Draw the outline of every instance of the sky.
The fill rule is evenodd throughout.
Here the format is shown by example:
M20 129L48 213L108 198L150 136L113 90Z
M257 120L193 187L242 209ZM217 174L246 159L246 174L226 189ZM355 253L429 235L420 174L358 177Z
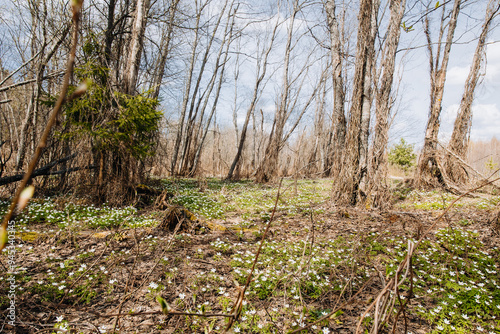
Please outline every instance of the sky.
M405 53L404 48L425 45L422 23L410 21L415 17L422 16L417 7L414 17L411 12L406 16L407 26L414 22L414 30L407 33L402 32L399 56L400 63L399 70L401 80L397 110L390 134L391 143L395 143L402 137L419 147L423 143L429 108L429 70L427 53L425 47L417 48ZM487 0L466 0L467 5L460 14L455 40L456 44L452 47L444 96L441 120L440 139L445 141L450 137L472 58L483 19ZM473 108L474 113L471 139L487 141L496 136L500 139L500 42L500 27L497 26L500 20L497 18L492 32L489 36L484 71L485 75L476 92ZM255 80L255 60L247 59L242 63L239 86L238 117L240 126L244 118ZM234 84L233 77L234 65L226 69L228 79L224 86L224 91L218 110L217 122L232 127L232 116ZM280 71L276 71L273 79L268 82L267 93L260 100L256 110L262 109L270 125L275 106L275 101L281 82ZM253 24L251 33L256 35L258 39L250 39L241 46L244 52L255 56L258 48L262 49L268 42L263 38L268 27L263 22L261 25ZM272 65L268 67L268 73L272 73L282 60L283 54L282 50L284 42L281 38L271 58ZM4 38L8 35L3 28L0 32L0 54L5 66L11 59L8 46ZM171 91L176 92L178 96L167 96L165 100L173 100L175 104L165 110L175 110L181 99L178 93L183 90L182 79L177 83L173 83ZM355 30L356 22L356 5L349 1L345 1L351 22ZM310 20L324 25L324 13L311 7ZM318 76L310 75L309 87L313 85ZM301 25L299 16L296 28L303 31L306 25ZM312 122L313 110L304 117ZM286 35L286 23L281 28L281 35ZM0 18L7 20L6 11ZM274 11L273 20L279 19ZM255 19L256 15L251 15L248 19ZM419 1L407 0L409 4ZM233 53L231 61L236 59ZM16 64L10 66L15 69Z
M425 45L425 39L422 22L412 22L412 17L422 18L422 9L413 7L415 15L409 11L405 17L408 26L413 23L415 30L401 34L398 71L401 78L397 104L397 112L390 133L390 144L394 144L402 137L418 149L423 145L429 110L429 93L430 89L428 56ZM441 114L440 140L446 142L450 138L462 94L484 18L487 0L466 0L459 17L449 63ZM500 139L500 27L497 26L500 20L497 18L489 35L486 53L486 60L481 71L485 74L477 88L473 105L473 123L470 137L474 141L488 141L495 136ZM271 96L268 100L264 95L259 107L271 117L275 108L275 101ZM255 79L254 64L246 64L249 66L241 74L245 82L253 84ZM432 35L437 35L440 13L437 9L433 14ZM349 14L354 25L356 17L356 6L347 3ZM312 122L313 114L309 112L304 123ZM243 124L244 114L241 113L238 124ZM280 75L273 80L279 85ZM412 48L410 52L405 52L405 48ZM281 52L274 56L281 58ZM246 104L241 106L245 111ZM322 20L322 16L315 19ZM451 2L447 8L451 8ZM350 51L353 55L355 50Z

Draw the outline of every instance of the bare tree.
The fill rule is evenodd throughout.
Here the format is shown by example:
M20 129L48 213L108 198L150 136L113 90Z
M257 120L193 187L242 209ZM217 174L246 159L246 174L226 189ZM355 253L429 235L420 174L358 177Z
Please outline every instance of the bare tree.
M378 56L375 51L375 40L376 36L379 32L378 21L378 13L380 5L380 0L373 0L372 7L372 15L370 27L370 47L368 51L366 69L363 92L364 97L362 107L361 133L360 136L360 157L359 176L360 182L364 183L368 168L368 159L371 112L374 95L373 92L374 81L376 76L376 61Z
M223 43L220 44L217 54L214 69L208 83L205 87L202 93L198 96L201 89L202 80L204 76L206 67L212 52L212 46L217 36L218 31L230 1L225 1L222 9L217 17L216 23L213 28L209 33L208 38L208 43L205 47L205 51L201 60L201 64L193 90L193 95L189 98L191 99L186 121L186 131L183 140L183 144L179 164L178 174L185 175L190 172L189 163L194 156L189 157L191 153L191 145L195 139L194 132L197 127L196 124L199 116L200 125L202 121L204 113L216 81L217 76L219 73L219 67L222 68L221 74L223 75L225 66L225 62L220 63L223 52L227 46L225 42L230 43L232 39L232 24L231 19L233 1L231 4L227 14L228 18L226 22L226 28L224 32Z
M331 130L329 131L324 168L324 176L337 175L339 174L342 154L340 153L344 150L346 131L346 121L344 108L345 98L343 76L343 46L341 42L341 37L338 19L337 18L335 0L328 0L325 4L325 9L327 16L327 22L330 35L330 49L332 61L332 65L333 73L332 77L333 83L333 113Z
M133 17L131 36L130 37L128 57L126 60L125 68L122 79L122 83L125 93L133 95L135 92L142 53L146 26L148 17L149 5L150 0L137 0Z
M171 163L171 174L174 175L177 173L177 166L179 153L185 129L186 114L191 94L194 71L198 53L199 37L201 30L201 21L203 10L208 4L207 2L201 3L197 0L195 2L195 22L194 33L189 62L189 67L186 72L185 87L181 107L181 113L179 119L173 152Z
M243 125L238 143L237 152L230 167L229 171L226 177L228 180L233 178L233 174L240 160L247 135L247 130L251 115L253 115L259 97L262 89L262 84L267 72L268 59L274 44L278 27L280 23L277 20L271 34L268 47L262 50L262 55L256 58L256 80L254 85L253 94L247 109L245 120Z
M399 43L401 28L401 24L405 9L406 4L406 0L391 0L390 5L390 18L386 37L382 54L382 58L380 66L381 76L378 82L375 97L375 110L376 120L372 150L372 154L370 168L370 175L368 188L375 193L374 205L380 207L386 203L385 197L386 191L385 181L387 174L387 164L386 153L388 141L389 121L392 105L391 96L395 66L397 48Z
M280 94L276 106L272 128L268 138L267 144L263 159L256 171L256 181L262 183L268 182L273 180L278 176L279 156L281 149L296 128L302 117L313 101L317 91L321 85L322 77L326 74L326 70L321 69L321 77L313 88L309 97L305 100L301 93L306 79L312 64L311 59L316 49L311 50L296 72L292 71L292 67L293 51L297 52L297 48L298 42L303 35L295 36L296 22L297 15L301 10L302 3L296 0L291 5L291 11L290 16L287 20L287 38L284 53L282 79L280 85ZM290 127L288 131L284 131L288 121L294 112L297 115L294 122ZM299 106L299 100L306 102Z
M490 31L491 23L500 10L500 1L496 0L490 0L486 10L486 15L474 54L470 70L465 84L464 91L461 101L448 148L454 154L447 154L445 164L445 172L453 183L460 184L468 183L469 176L467 171L457 158L466 159L469 142L470 131L472 123L472 105L474 98L474 93L481 75L480 73L481 65L485 56L486 40L487 36Z
M323 162L323 153L320 149L323 147L322 142L324 139L325 108L326 95L329 89L327 87L327 76L324 76L320 89L316 97L316 103L314 125L314 135L313 140L314 142L307 158L307 164L305 167L304 174L310 176L315 176L323 173L319 171L322 166L317 162ZM295 172L295 176L297 177L297 172ZM329 68L328 64L326 68Z
M441 5L442 9L439 33L436 43L432 41L429 14L429 10L424 20L424 30L427 40L427 48L429 55L430 77L431 86L430 99L430 108L429 117L426 128L424 146L419 158L418 164L415 177L415 185L420 187L439 184L446 187L451 186L445 182L445 176L442 172L437 154L438 135L440 124L440 117L442 106L442 101L449 59L458 17L460 10L461 0L454 0L452 12L446 11L446 2ZM442 41L446 30L446 40ZM436 52L434 53L433 45L436 45Z
M358 18L358 23L357 44L353 85L352 101L350 111L349 126L347 131L346 146L344 151L342 167L337 181L334 185L333 194L333 198L340 203L354 205L358 202L358 195L361 173L360 166L362 133L363 105L369 97L365 95L365 82L370 76L368 65L371 60L368 58L373 57L374 43L373 35L371 33L372 21L375 7L373 0L361 0Z
M193 176L197 170L205 140L209 130L211 123L216 111L221 92L222 85L225 77L224 74L229 57L229 48L233 40L235 20L238 9L233 0L229 8L227 22L224 34L214 68L211 91L217 74L219 77L212 107L203 131L204 114L209 98L208 94L203 105L197 132L197 136L194 138L198 141L198 145L189 166L189 175ZM224 58L222 59L222 54L224 54Z
M152 97L154 98L158 98L160 92L161 86L165 73L165 68L169 54L171 46L171 42L173 38L175 16L177 12L177 8L180 0L173 0L170 4L169 11L168 21L167 26L162 35L160 47L160 54L158 58L157 64L155 66L151 88L153 90Z

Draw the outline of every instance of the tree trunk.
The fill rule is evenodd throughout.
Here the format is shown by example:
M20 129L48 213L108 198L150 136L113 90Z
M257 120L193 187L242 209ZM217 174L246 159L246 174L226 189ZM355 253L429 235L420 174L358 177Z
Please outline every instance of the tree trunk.
M487 7L486 16L473 58L471 68L465 84L464 91L459 108L448 149L461 159L466 160L469 141L470 130L472 123L472 105L474 98L474 93L480 77L481 64L484 58L487 36L490 29L490 25L494 17L498 13L500 6L499 0L491 0ZM451 181L457 184L466 184L469 180L469 176L467 171L463 165L451 154L446 154L445 171Z
M143 48L145 30L148 17L149 5L150 0L137 0L137 1L133 17L131 37L130 36L129 52L127 53L129 56L126 62L122 83L124 88L124 92L131 95L135 94L141 57Z
M373 98L372 90L374 78L376 55L374 45L376 35L378 32L378 10L380 6L380 0L373 0L373 4L370 35L370 45L369 52L367 55L367 60L366 73L365 75L363 92L364 96L362 107L361 136L360 141L360 174L359 176L360 182L366 183L365 178L368 168L368 154L371 113Z
M289 20L287 39L285 49L282 85L280 96L280 100L276 111L273 126L265 152L263 161L258 168L256 172L256 182L262 183L266 183L274 179L278 174L278 161L283 131L286 121L286 116L289 99L290 83L289 73L290 59L292 49L291 47L293 35L295 19L298 11L298 1L294 1L293 6L293 12Z
M153 83L152 87L153 91L152 96L154 98L158 98L160 91L162 81L165 74L165 68L169 53L170 49L170 43L173 37L174 23L175 15L177 11L177 7L180 0L173 0L170 6L169 11L169 18L166 32L164 36L161 41L160 57L159 58L158 63L155 69L155 74L153 78Z
M443 5L440 33L437 44L438 46L436 57L434 59L430 29L429 17L425 17L425 32L427 40L427 46L429 54L431 88L430 99L430 113L426 129L424 145L418 164L415 177L415 185L418 187L434 186L439 185L447 187L447 185L438 160L437 151L438 135L440 124L440 117L442 106L442 101L447 71L447 67L454 34L460 9L461 0L455 0L448 26L447 36L443 51L442 59L440 59L441 47L445 26L445 5Z
M171 163L171 175L176 175L177 160L181 143L182 138L184 133L184 124L186 115L187 107L189 100L195 63L196 62L198 42L199 42L198 38L200 30L200 26L201 12L202 8L201 9L197 8L195 34L192 49L190 60L189 68L187 72L187 76L186 81L184 94L182 102L180 119L177 127L177 131Z
M388 142L389 120L392 105L391 100L391 94L395 67L396 53L400 38L401 24L405 9L406 4L406 0L391 0L390 7L390 20L381 63L382 76L379 82L375 100L375 110L376 120L371 162L369 184L368 189L375 194L374 201L374 205L379 207L387 203L385 194L386 192L386 186L385 182L387 174L387 166L386 151Z
M256 174L256 181L260 183L264 183L275 180L279 172L279 155L284 144L288 139L296 127L315 96L326 71L323 71L320 79L309 98L302 108L295 122L285 134L285 126L292 113L296 108L299 98L301 98L300 92L304 84L309 66L308 60L303 64L298 72L292 78L291 63L291 56L297 41L293 39L294 35L294 25L296 17L300 9L299 2L294 0L293 7L293 11L289 19L283 66L283 73L280 96L275 115L273 125L273 131L271 131L263 160L257 169Z
M363 104L368 97L365 94L365 82L367 75L369 61L368 57L373 56L373 40L371 34L371 25L374 7L372 0L361 0L358 18L358 35L353 86L352 105L351 103L350 114L349 127L347 131L347 139L340 176L334 186L333 198L341 204L348 205L355 205L358 200L358 192L360 180L361 135L361 131Z
M229 56L229 48L233 39L233 32L237 8L235 8L233 12L232 5L228 13L228 21L218 57L216 63L214 72L217 72L219 67L221 67L214 100L210 114L206 123L205 130L201 132L201 128L203 123L203 117L200 118L200 125L198 131L201 135L198 146L194 155L193 161L188 173L192 177L196 172L203 147L213 116L216 111L224 78L225 67ZM221 64L220 60L223 48L225 44L224 57ZM208 100L207 96L206 103ZM205 109L204 105L203 109Z
M112 46L114 39L115 35L114 34L115 22L114 18L116 5L116 0L109 0L108 6L107 21L107 27L105 33L105 46L104 50L105 62L106 66L111 67L111 60Z
M186 160L189 153L190 145L192 141L192 136L194 128L194 123L199 110L199 108L203 95L198 99L198 103L196 103L197 97L206 66L208 62L213 43L215 39L227 6L228 1L226 0L223 7L220 11L217 21L209 37L208 45L205 48L205 52L203 56L201 65L191 99L191 101L187 118L186 131L185 138L183 144L179 161L179 165L178 174L182 175L187 169ZM215 76L217 73L217 67L211 79L209 86L213 88L213 85L215 81ZM223 48L222 44L219 49L220 51L218 57L220 59L221 52ZM212 90L208 87L205 92Z
M246 138L248 126L250 119L255 110L256 103L257 103L260 92L262 81L264 80L266 73L268 61L268 57L272 49L275 39L278 26L278 21L274 28L271 38L270 43L268 47L264 53L262 58L257 59L256 74L257 74L256 81L254 86L253 95L247 110L245 120L242 128L241 133L239 140L236 154L230 167L227 175L225 180L232 180L234 172L240 160L243 150Z
M331 55L333 71L333 107L332 128L327 145L324 169L324 174L326 177L333 175L337 176L340 170L340 165L345 144L346 128L346 121L344 108L345 100L344 87L342 69L343 65L342 58L342 45L340 35L339 25L335 11L335 0L328 0L325 5L325 9L327 14L328 26L330 33L330 39Z

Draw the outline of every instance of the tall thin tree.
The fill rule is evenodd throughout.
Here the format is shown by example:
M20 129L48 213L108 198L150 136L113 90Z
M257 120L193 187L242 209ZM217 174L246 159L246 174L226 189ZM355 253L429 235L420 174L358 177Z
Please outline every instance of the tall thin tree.
M458 184L463 184L469 182L469 176L467 171L457 158L457 157L465 161L469 144L470 132L472 121L472 106L475 91L481 76L480 71L485 55L486 43L486 39L491 29L491 25L495 16L497 15L500 9L500 0L490 0L486 10L485 18L475 51L469 73L465 83L464 91L459 108L451 138L448 145L449 151L453 153L446 155L445 168L445 172L451 181Z

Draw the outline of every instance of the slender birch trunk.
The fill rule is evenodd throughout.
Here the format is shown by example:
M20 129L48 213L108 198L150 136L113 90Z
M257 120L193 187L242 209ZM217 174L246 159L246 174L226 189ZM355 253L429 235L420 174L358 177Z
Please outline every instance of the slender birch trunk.
M396 54L399 42L401 29L401 24L406 5L406 0L391 0L390 7L390 19L380 67L382 72L381 77L377 86L375 101L375 110L376 120L372 152L369 183L368 187L370 192L375 192L374 205L380 207L387 203L386 198L386 191L387 162L386 153L388 141L389 121L392 106L391 97L392 87L394 78Z
M344 153L342 166L338 180L334 185L333 192L333 198L341 204L355 205L358 200L358 192L360 180L361 133L362 115L362 108L366 98L365 94L365 82L367 75L369 58L372 54L373 44L370 31L373 14L373 0L361 0L358 21L357 47L355 65L352 102L350 110L350 114L349 127L347 131L347 136L346 147Z
M130 40L128 56L123 75L122 83L125 93L132 95L134 94L136 89L139 69L143 47L145 30L148 16L149 6L150 0L137 0L136 6L133 17L132 30Z
M340 170L342 155L345 146L346 126L345 109L344 111L345 98L343 76L343 62L341 36L336 11L335 0L328 0L325 5L325 9L327 14L328 26L330 34L330 43L333 74L332 78L333 82L333 113L331 130L327 144L324 168L324 175L328 177L333 175L337 176Z
M431 82L430 105L430 111L426 129L424 145L421 155L420 155L415 177L415 185L419 187L432 186L439 184L443 186L448 186L445 180L439 164L437 153L438 135L440 124L440 117L442 106L442 101L450 53L460 8L461 0L455 0L453 6L449 22L445 23L446 13L445 3L443 6L439 36L437 42L437 50L435 58L433 51L433 43L431 37L429 18L425 17L425 33L427 40L427 48L429 53L430 75ZM442 48L442 40L446 27L448 27L446 40ZM441 59L441 52L443 53Z

